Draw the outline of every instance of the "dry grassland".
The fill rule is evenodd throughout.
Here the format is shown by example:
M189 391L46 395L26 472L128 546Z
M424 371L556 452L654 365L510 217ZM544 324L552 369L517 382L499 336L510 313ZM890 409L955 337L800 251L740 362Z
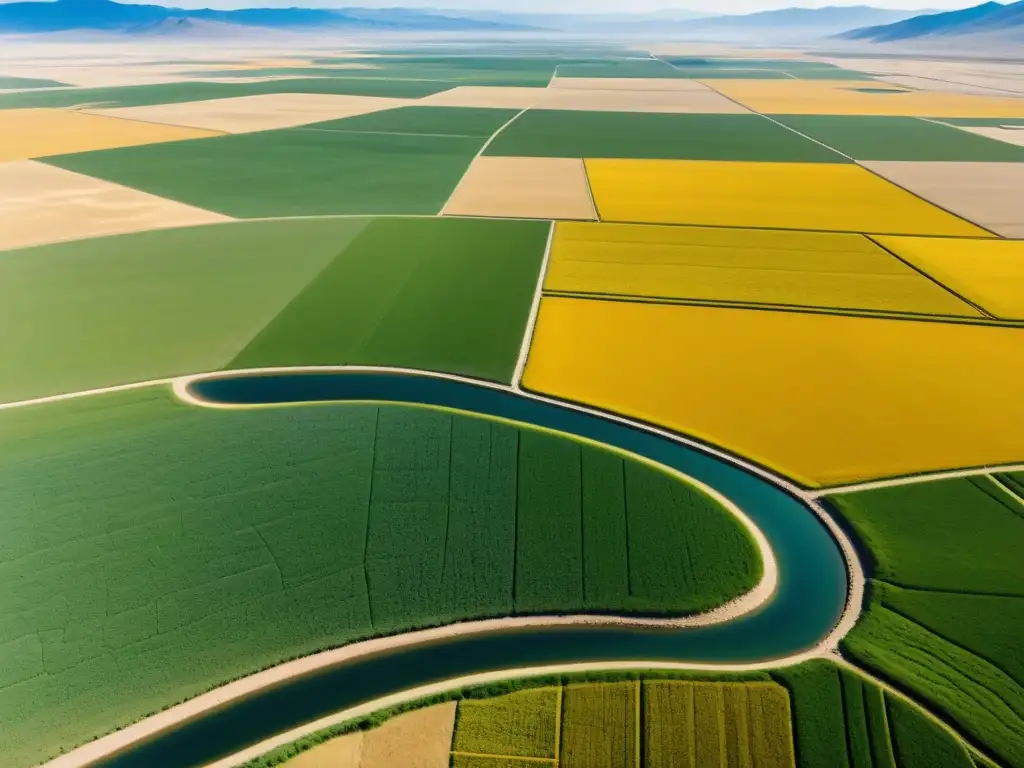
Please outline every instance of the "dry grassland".
M979 317L980 313L859 234L823 233L607 224L565 223L557 225L545 288L552 291L712 301L726 301L857 309L884 310Z
M156 125L78 112L50 109L27 109L23 110L0 110L0 162L104 149L150 144L216 136L219 132L172 126Z
M1020 435L1024 432L1024 400L1020 396L1020 382L1024 380L1024 331L1013 328L753 310L544 298L524 380L528 389L607 409L697 437L765 465L808 486L825 486L917 472L1015 462L1021 459Z
M1018 146L1024 146L1024 128L1019 127L1015 128L993 127L979 127L957 126L962 130L982 136Z
M533 106L546 90L542 88L489 86L461 86L427 96L417 101L417 105L447 107L517 109L525 109Z
M868 168L916 194L999 234L1008 237L1024 238L1024 164L992 162L922 162L878 161L862 163ZM940 231L920 234L946 234Z
M598 159L585 162L600 217L606 221L819 230L898 234L965 236L985 236L989 233L927 203L858 166L845 164L654 160L620 160Z
M951 288L999 318L1024 320L1024 241L894 237L879 237L879 242L915 266Z
M360 768L448 768L457 702L452 701L408 713L388 721L378 728L364 734Z
M931 117L1024 117L1024 100L1015 98L956 93L914 91L902 92L892 86L893 93L875 93L858 90L888 88L887 84L870 81L787 80L723 80L705 81L709 86L755 111L771 114L889 115Z
M413 102L403 99L348 95L310 94L292 94L280 93L159 105L92 110L92 114L143 121L193 127L235 134L290 127L365 114L405 106Z
M483 155L474 161L460 185L445 207L444 214L455 215L546 219L575 219L592 220L596 217L582 160L567 158L492 157Z
M563 87L546 89L536 104L537 108L553 110L575 110L609 112L650 112L692 114L725 114L748 113L747 109L717 93L707 89L693 89L629 90L622 88L599 90L592 88L573 90ZM663 82L678 82L670 79Z
M0 250L107 235L183 226L229 221L229 217L30 160L0 163Z

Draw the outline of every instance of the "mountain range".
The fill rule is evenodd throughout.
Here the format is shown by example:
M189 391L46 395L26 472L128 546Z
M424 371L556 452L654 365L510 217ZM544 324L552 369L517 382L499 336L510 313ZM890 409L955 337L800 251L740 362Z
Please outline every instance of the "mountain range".
M157 29L169 35L176 31L192 31L205 25L209 29L237 27L295 30L339 28L388 31L513 31L531 29L522 25L504 22L480 20L400 8L380 9L352 8L336 10L293 8L248 8L235 10L183 9L152 5L123 4L107 0L57 0L53 2L19 2L0 4L0 33L36 33L75 30L132 31Z
M1024 41L1024 0L1005 5L995 2L990 2L957 11L921 15L895 23L871 26L852 30L837 36L843 39L883 43L916 40L935 40L947 37L990 36Z

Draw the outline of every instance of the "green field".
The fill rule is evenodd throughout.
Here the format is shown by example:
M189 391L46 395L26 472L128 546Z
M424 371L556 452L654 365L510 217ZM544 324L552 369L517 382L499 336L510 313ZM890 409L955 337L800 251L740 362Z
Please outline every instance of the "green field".
M327 364L373 364L432 369L509 382L518 357L548 233L547 223L437 218L376 220L340 254L229 363L232 368Z
M465 110L470 127L463 129L458 121L464 110L429 110L422 118L417 107L378 117L352 118L309 126L48 157L46 163L238 218L341 214L435 214L440 211L490 133L472 133L486 124L498 127L510 116L501 110ZM434 125L433 132L416 132L417 127ZM388 126L388 134L380 126L369 132L365 125ZM438 133L440 124L449 126L446 133Z
M331 130L341 132L411 134L432 136L487 139L499 128L516 115L516 110L481 108L432 107L428 106L406 106L357 116L311 124L303 127L310 129Z
M494 698L464 699L458 704L456 725L451 751L515 757L555 758L558 744L558 725L561 690L557 687L528 689Z
M9 89L34 89L60 87L68 87L67 83L47 79L19 77L13 76L4 76L0 75L0 90Z
M0 403L217 369L226 365L366 227L367 219L325 219L215 225L140 233L7 251L0 260L0 325L15 332L0 334L0 384Z
M1024 148L973 134L946 125L911 117L868 116L794 115L773 115L775 119L857 160L870 161L915 161L1024 162Z
M828 63L793 59L717 58L683 57L672 56L663 58L680 72L685 72L689 77L715 79L805 79L868 80L874 79L869 75L840 67Z
M911 693L1009 765L1024 765L1024 670L1020 655L1020 639L1024 631L1024 578L1017 556L1024 542L1024 505L986 477L971 477L841 495L835 499L837 506L875 560L867 610L842 646L846 656Z
M937 119L941 122L954 125L970 127L992 127L1007 126L1020 127L1024 126L1024 118L1019 117L1011 118L950 118L945 117Z
M637 765L639 743L638 724L640 683L629 681L617 683L574 684L565 686L562 705L562 722L558 764L564 768L589 768L600 765L613 765L628 768Z
M679 159L793 162L847 162L843 157L797 135L758 115L742 115L671 114L543 110L531 110L512 123L489 145L486 154L500 156Z
M964 746L917 709L847 671L838 669L831 663L819 659L796 667L773 671L771 675L788 689L792 703L793 725L798 768L883 768L894 766L905 768L969 768L973 765Z
M537 450L550 460L569 439L445 412L401 406L325 405L244 411L195 409L177 403L164 387L104 395L0 412L0 653L5 661L0 679L0 749L10 765L29 764L220 683L295 657L383 633L522 612L513 588L513 570L536 566L546 573L555 563L528 565L517 556L516 518L529 518L531 501L521 490ZM709 514L739 528L720 508L679 505L675 512L694 526L663 533L673 553L694 552L688 566L707 583L718 575L721 602L736 597L737 574L724 563L750 559L749 573L759 572L753 546L724 562L697 548ZM664 486L661 472L620 459L633 487ZM685 613L705 604L707 595L662 594L662 610ZM584 611L579 589L569 589L550 606L562 614ZM657 560L665 552L632 535L627 544L635 559ZM548 509L555 531L560 517L581 518L579 506ZM578 484L579 467L567 462L561 484ZM630 509L630 523L647 517L645 507Z
M0 109L23 108L60 108L86 104L108 108L156 105L277 93L299 93L373 96L417 99L454 87L451 83L426 80L392 80L378 79L298 77L294 79L241 83L221 83L190 81L149 85L121 86L0 94ZM236 76L236 71L221 71L219 77Z

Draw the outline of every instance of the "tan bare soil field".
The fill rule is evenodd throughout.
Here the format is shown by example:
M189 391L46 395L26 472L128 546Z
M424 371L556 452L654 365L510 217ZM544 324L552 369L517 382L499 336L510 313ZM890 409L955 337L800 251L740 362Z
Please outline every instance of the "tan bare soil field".
M161 105L92 110L92 114L149 122L208 129L229 133L243 133L288 127L353 116L403 106L412 102L402 99L348 95L294 94L281 93Z
M219 135L221 132L174 126L157 125L80 112L51 109L0 110L0 162L87 151L208 137Z
M29 160L0 163L0 249L10 249L60 241L173 227L228 221L228 217L104 181Z
M364 737L360 768L448 768L457 702L453 701L411 712L389 721L377 729L367 732Z
M799 51L783 49L771 49L741 48L726 44L710 42L692 42L688 43L665 43L646 47L642 50L656 57L673 56L704 56L738 58L747 58L796 59L805 58L805 54Z
M287 768L361 768L361 763L365 733L360 731L330 740L307 751L286 762Z
M448 215L485 216L518 218L595 220L596 216L582 159L560 158L500 157L482 156L475 160L443 211Z
M612 90L649 91L707 91L711 89L694 79L680 78L676 79L668 78L556 78L550 83L550 88L577 90L591 90L608 91Z
M487 86L460 86L425 97L417 101L418 105L433 106L485 108L524 109L533 106L546 92L544 88Z
M749 110L721 95L702 86L703 90L598 90L594 89L572 90L563 87L547 89L536 105L537 108L554 110L611 111L642 113L703 113L718 114L745 113Z
M956 126L964 130L982 136L1018 146L1024 146L1024 127L1009 128L1005 127L978 127Z
M1020 163L875 161L862 164L899 185L936 204L1006 237L1024 237L1024 165Z
M899 59L828 58L824 61L854 70L887 76L907 76L918 81L905 83L926 90L933 90L922 85L930 81L935 84L945 83L963 87L978 87L983 94L989 89L1024 93L1024 65L998 62L959 62Z

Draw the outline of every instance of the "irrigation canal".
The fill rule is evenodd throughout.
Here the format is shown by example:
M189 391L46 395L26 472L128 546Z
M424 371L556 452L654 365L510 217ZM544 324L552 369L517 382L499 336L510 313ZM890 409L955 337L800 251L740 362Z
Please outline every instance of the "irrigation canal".
M633 660L705 663L748 663L793 655L816 645L829 634L844 611L847 595L847 575L843 552L817 514L802 501L770 481L714 455L645 430L563 406L457 380L397 373L336 372L308 373L283 372L197 379L189 384L191 394L212 404L255 405L346 401L408 403L447 408L539 426L615 446L673 468L718 490L741 508L763 532L774 550L779 569L779 586L773 598L758 610L722 624L681 629L589 625L515 630L450 638L442 642L408 647L365 658L293 680L211 712L95 765L111 768L193 768L230 755L273 736L350 707L400 691L474 673L561 663Z

